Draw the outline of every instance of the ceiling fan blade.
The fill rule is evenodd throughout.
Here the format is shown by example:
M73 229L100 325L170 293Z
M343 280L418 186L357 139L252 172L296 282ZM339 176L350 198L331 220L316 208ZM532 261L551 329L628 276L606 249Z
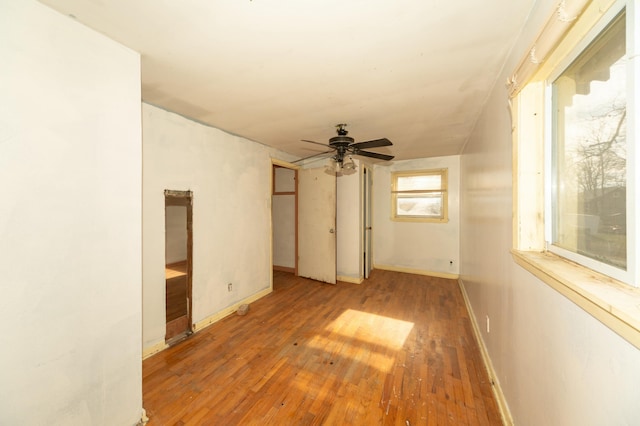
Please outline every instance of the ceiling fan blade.
M329 158L334 158L328 155L323 155L315 158L309 159L309 161L305 162L304 165L305 166L312 164L319 161L326 160Z
M355 143L350 146L359 149L373 148L378 147L389 146L393 145L391 141L390 141L386 138L381 138L383 139L379 139L362 142Z
M317 153L313 155L296 160L292 162L294 164L310 159L317 157L319 157L318 159L324 158L321 156L323 156L330 153L333 154L334 152L334 150L328 150L330 151L320 152L322 153Z
M319 145L326 147L330 147L331 146L326 144L315 142L316 141L306 140L301 140L301 141L309 143L311 143Z
M394 156L376 153L372 152L356 150L354 153L356 155L374 158L388 161L394 158Z

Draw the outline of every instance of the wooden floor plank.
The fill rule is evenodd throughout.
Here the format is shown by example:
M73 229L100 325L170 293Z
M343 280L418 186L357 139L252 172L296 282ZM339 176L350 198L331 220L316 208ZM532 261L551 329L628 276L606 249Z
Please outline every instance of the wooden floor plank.
M340 282L335 286L297 277L288 272L274 271L274 292L252 304L248 315L227 317L178 344L143 361L143 399L152 426L181 424L268 425L501 425L500 416L457 283L452 280L377 270L361 285Z

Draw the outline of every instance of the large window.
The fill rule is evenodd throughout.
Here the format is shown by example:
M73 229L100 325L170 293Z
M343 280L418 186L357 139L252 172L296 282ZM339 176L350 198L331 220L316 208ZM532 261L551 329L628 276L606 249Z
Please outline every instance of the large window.
M447 169L442 169L435 170L400 172L392 173L392 216L394 220L411 221L446 222L447 218Z
M552 84L553 114L554 127L551 195L552 220L551 245L625 271L627 264L626 232L627 226L626 203L627 176L626 172L627 134L627 62L625 36L625 15L623 12L583 50Z
M558 12L553 14L508 81L512 109L514 145L514 189L513 254L515 262L535 275L640 349L640 302L638 257L640 242L638 227L640 191L639 171L640 152L635 141L640 131L638 108L640 96L640 5L638 1L608 0L604 3L576 0L574 12L568 20L558 20Z
M622 279L627 268L627 146L628 142L627 97L630 81L626 45L626 14L622 11L590 41L586 48L576 49L575 58L551 83L552 117L552 139L548 212L551 220L548 225L547 242L550 250L609 275Z

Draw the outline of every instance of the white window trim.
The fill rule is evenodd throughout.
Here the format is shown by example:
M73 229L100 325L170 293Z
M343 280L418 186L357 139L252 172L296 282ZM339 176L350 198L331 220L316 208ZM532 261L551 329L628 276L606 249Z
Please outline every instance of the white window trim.
M631 286L547 251L545 245L545 205L550 201L542 189L548 186L550 176L544 174L545 167L543 149L550 136L550 126L546 125L545 108L544 102L550 100L545 95L545 80L567 60L567 56L576 48L607 12L614 17L619 3L610 0L592 2L532 78L528 85L522 87L516 98L512 100L512 116L514 120L513 145L514 237L512 255L516 263L568 298L635 346L640 349L640 289ZM640 14L634 1L629 1L626 6L628 14L635 17L635 50L640 44ZM635 64L635 99L640 91L640 58L636 57L632 60ZM629 164L640 164L639 150L632 150L627 152ZM633 224L628 229L628 238L636 238L631 244L638 246L639 237ZM628 178L638 190L640 183L631 166ZM636 203L635 194L630 193L627 199L627 203ZM638 122L633 122L633 132L638 135L640 130ZM638 260L630 262L635 277ZM637 285L637 281L632 279L632 284Z
M448 223L448 169L444 168L442 169L414 170L406 171L397 171L391 173L391 220L401 222L415 222L438 223ZM441 175L441 186L440 190L425 191L421 191L422 193L427 192L435 192L442 193L442 218L410 216L398 216L396 209L396 194L403 191L396 191L397 177L405 176L428 175Z

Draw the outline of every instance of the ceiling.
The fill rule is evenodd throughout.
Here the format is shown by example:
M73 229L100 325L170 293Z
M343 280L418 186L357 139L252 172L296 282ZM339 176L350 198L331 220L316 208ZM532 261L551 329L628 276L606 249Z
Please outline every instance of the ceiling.
M309 139L325 143L335 134L334 124L348 123L349 135L360 141L386 137L394 143L393 147L378 148L374 151L406 159L460 154L510 49L535 0L116 0L40 0L46 4L142 54L142 97L144 101L210 125L301 157L312 155L323 147L299 141Z

